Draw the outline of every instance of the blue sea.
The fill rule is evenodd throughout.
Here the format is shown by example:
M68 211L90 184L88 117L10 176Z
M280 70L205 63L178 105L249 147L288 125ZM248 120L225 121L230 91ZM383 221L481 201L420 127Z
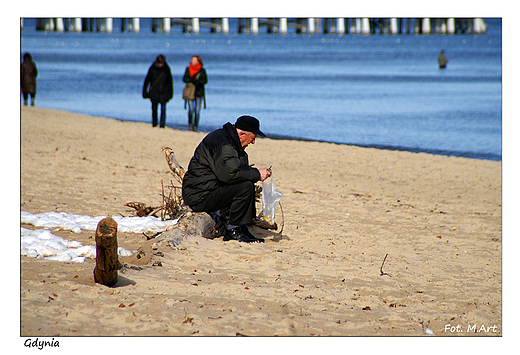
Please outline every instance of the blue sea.
M269 137L310 140L379 148L502 161L502 19L485 19L488 30L486 34L422 35L286 34L215 34L203 29L200 34L184 34L179 31L168 34L151 33L151 19L141 19L141 33L73 33L37 32L27 19L21 35L21 53L30 52L39 70L36 106L123 120L151 122L151 103L141 97L142 87L147 70L158 54L164 54L171 68L174 80L174 99L167 104L167 125L177 129L187 129L187 115L182 98L182 77L192 55L201 55L208 74L209 83L206 87L207 110L202 110L199 131L208 132L244 114L256 116L261 122L261 128ZM437 56L444 49L449 62L446 70L438 69Z

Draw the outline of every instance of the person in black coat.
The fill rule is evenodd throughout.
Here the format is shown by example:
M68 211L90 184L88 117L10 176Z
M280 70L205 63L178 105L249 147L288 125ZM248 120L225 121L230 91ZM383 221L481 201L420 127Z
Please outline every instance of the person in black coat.
M36 64L32 61L32 57L30 53L25 53L23 58L23 62L21 65L21 87L24 100L24 105L27 106L28 102L29 94L31 97L31 105L35 107L36 85L36 79L38 75Z
M182 193L184 201L193 211L211 213L220 211L220 216L228 220L227 229L224 236L224 240L237 240L241 242L264 242L262 238L257 238L249 232L247 226L256 215L255 204L255 191L254 184L258 181L263 181L272 175L268 168L258 169L250 166L245 148L250 144L254 144L257 136L266 137L259 129L259 121L251 116L240 116L234 125L228 122L223 127L208 134L197 147L191 160L183 180Z
M164 128L166 123L166 103L173 98L173 83L171 70L167 63L164 55L160 54L156 59L149 69L143 85L143 92L142 94L143 98L150 98L152 105L152 126L156 128L158 121L158 104L161 104L160 124L159 124L160 128Z

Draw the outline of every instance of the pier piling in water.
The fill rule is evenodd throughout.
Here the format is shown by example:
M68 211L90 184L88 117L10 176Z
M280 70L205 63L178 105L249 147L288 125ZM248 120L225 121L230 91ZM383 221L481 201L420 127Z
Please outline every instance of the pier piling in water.
M269 34L288 34L291 27L298 34L335 34L339 35L350 34L360 34L364 35L387 34L396 35L405 33L418 35L439 34L485 34L487 29L483 18L339 18L238 18L236 33L259 34L262 27ZM209 28L209 33L222 33L227 34L231 32L229 18L152 18L152 33L171 33L174 26L182 26L182 33L189 33L200 34L203 28ZM81 32L100 32L113 33L114 18L36 18L36 31ZM121 33L130 32L140 33L140 18L120 18L121 24ZM20 22L20 30L23 31L28 24L21 17ZM403 21L405 21L405 29L403 30Z

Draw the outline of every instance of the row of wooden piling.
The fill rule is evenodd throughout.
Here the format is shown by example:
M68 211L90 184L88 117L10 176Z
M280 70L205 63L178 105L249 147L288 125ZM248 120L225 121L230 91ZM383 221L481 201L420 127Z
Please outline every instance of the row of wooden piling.
M362 34L366 35L377 34L481 34L486 33L487 29L485 22L482 18L239 18L231 22L236 24L236 33L259 34L264 27L267 34L288 34L292 28L294 33L303 34ZM151 30L155 33L171 33L174 27L181 27L182 33L201 33L203 28L208 28L210 33L220 33L227 34L231 31L229 18L151 18ZM36 18L36 31L77 32L103 32L110 33L114 32L114 18ZM122 33L128 32L139 33L141 29L141 18L120 18L118 22ZM24 19L21 18L21 29L24 29Z

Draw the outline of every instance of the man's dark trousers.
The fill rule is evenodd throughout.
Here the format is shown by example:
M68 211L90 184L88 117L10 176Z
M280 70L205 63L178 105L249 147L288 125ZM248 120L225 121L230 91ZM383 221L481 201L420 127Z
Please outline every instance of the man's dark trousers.
M254 184L250 181L246 181L244 182L232 185L226 185L213 190L205 199L195 206L189 206L196 212L215 212L221 210L225 210L229 209L229 224L238 226L250 223L255 215L256 214L255 201L255 193Z
M166 118L166 103L164 103L152 102L152 126L156 128L158 121L158 107L159 103L161 105L160 112L160 120L159 124L160 128L165 128Z

